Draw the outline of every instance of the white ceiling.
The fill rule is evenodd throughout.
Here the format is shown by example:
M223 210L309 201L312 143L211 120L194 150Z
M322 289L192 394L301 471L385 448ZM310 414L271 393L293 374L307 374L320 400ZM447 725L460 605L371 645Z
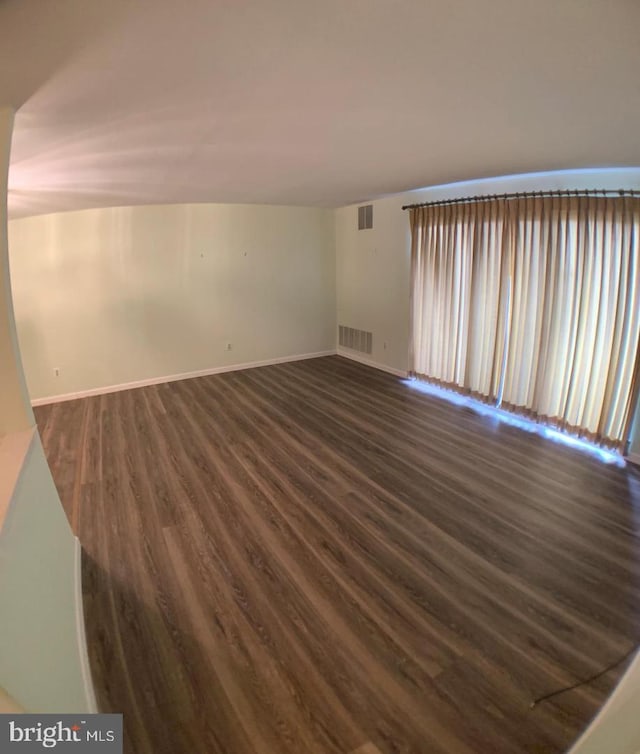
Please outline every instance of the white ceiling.
M17 110L10 176L10 215L17 216L88 207L146 203L193 202L236 202L339 206L411 188L488 176L568 168L640 165L640 2L634 0L179 0L0 0L0 104L13 104Z

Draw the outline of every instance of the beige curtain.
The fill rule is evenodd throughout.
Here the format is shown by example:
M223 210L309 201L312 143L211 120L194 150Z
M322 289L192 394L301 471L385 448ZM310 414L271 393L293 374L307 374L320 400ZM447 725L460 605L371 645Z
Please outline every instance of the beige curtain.
M499 384L499 375L494 358L502 349L504 343L497 343L498 325L502 318L500 307L505 281L505 270L501 252L504 216L503 207L491 201L471 204L426 207L411 209L412 243L412 341L411 369L414 374L487 400L494 400Z
M626 439L631 409L638 385L638 340L640 328L640 200L633 198L535 197L418 208L411 211L413 296L412 372L576 433L603 444L619 448Z

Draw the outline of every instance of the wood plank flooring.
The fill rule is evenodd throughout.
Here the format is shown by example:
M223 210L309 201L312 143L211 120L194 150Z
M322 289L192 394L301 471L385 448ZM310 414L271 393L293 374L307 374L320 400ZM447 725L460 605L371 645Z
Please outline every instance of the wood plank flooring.
M530 709L533 698L592 675L627 652L640 637L640 479L635 471L606 465L589 456L416 391L394 377L336 356L154 386L42 407L35 411L49 462L66 511L84 547L84 600L91 663L101 710L124 712L127 754L369 754L499 754L563 752L600 707L625 666L594 682Z

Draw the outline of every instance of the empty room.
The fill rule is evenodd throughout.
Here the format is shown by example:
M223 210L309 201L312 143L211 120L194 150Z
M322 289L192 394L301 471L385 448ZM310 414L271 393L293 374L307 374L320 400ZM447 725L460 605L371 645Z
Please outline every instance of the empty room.
M638 754L640 747L640 326L640 5L626 0L396 0L221 2L214 0L0 0L0 752L56 749L147 754Z

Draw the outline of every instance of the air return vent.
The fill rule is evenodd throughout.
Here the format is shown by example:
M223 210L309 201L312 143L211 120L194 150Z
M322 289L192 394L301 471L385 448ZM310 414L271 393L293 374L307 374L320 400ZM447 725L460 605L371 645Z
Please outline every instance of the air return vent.
M372 229L373 225L373 204L358 207L358 229L361 230L368 229Z
M339 345L346 348L368 354L372 354L372 333L367 331L360 330L342 325L339 325Z

